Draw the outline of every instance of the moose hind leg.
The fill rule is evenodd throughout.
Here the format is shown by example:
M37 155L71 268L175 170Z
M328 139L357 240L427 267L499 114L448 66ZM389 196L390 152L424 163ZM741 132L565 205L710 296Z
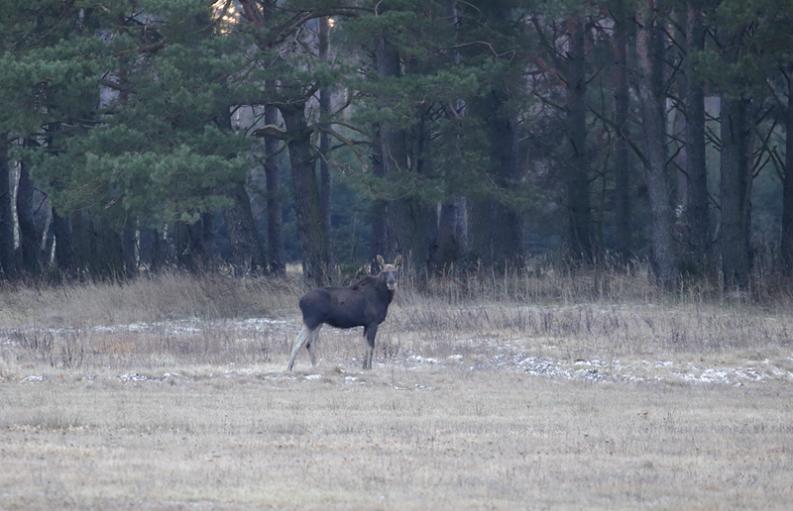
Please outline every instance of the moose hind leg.
M366 341L366 351L364 356L363 365L363 369L372 369L372 362L375 345L375 339L377 331L377 325L376 325L365 328L364 333Z
M287 370L290 371L293 369L296 357L301 348L305 345L312 331L306 326L304 326L296 338L293 344L291 353L288 364Z
M316 350L319 338L319 333L322 325L320 325L312 331L310 331L306 345L307 350L308 350L312 366L313 367L317 365Z

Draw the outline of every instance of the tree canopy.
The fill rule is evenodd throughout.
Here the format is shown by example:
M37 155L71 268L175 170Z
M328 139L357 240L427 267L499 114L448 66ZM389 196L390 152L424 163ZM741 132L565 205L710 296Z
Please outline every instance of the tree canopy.
M0 10L0 236L0 271L8 281L25 274L122 278L174 264L195 271L230 268L236 273L282 273L285 260L302 261L307 279L326 283L335 268L401 252L415 274L523 266L542 254L575 267L648 260L661 286L676 287L682 280L719 277L725 287L749 288L757 267L789 275L793 272L793 141L791 34L793 3L782 0L512 0L482 1L432 0L143 0L120 2L34 0L4 2Z

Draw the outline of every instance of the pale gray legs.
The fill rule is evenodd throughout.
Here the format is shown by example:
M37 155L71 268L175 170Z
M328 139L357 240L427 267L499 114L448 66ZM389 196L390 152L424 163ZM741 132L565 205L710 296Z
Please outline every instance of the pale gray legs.
M364 356L363 365L363 369L372 369L372 362L375 344L375 339L378 325L372 325L364 329L364 336L366 343L366 351Z
M317 362L316 353L316 348L318 343L319 335L322 325L319 325L317 328L310 332L306 346L310 356L312 367L316 366Z
M312 331L306 326L303 327L294 342L288 364L287 370L291 371L294 366L295 360L300 350L305 345L310 355L312 366L316 366L316 347L318 340L318 335L322 325L320 325Z

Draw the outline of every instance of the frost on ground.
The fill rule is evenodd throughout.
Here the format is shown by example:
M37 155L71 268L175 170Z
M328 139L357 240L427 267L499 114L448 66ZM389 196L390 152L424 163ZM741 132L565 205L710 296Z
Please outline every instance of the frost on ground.
M624 357L582 358L550 356L540 347L533 349L527 339L451 338L444 353L440 354L421 333L416 333L414 343L391 353L380 344L378 369L394 365L413 370L513 371L544 378L596 382L663 382L689 384L714 384L741 385L745 383L773 381L793 384L793 356L717 363L700 359L696 362L684 359L653 359ZM290 319L256 318L225 320L205 320L191 318L147 323L141 322L117 325L99 325L82 328L38 328L34 327L0 330L0 348L7 351L22 348L26 337L45 336L64 338L90 334L125 338L134 343L137 336L158 335L189 340L221 331L239 346L275 334L288 341L297 332L297 322ZM352 345L339 334L330 334L338 337L324 340L320 343L321 369L335 366L338 371L350 373L342 379L347 384L366 382L356 373L358 361L353 352L361 345ZM196 378L196 371L177 372L173 368L117 372L116 379L123 383L156 382L171 382ZM282 379L288 375L269 368L265 370L255 364L239 365L230 362L227 369L222 367L202 372L200 377L256 377L270 379ZM38 383L48 379L47 371L17 375L16 380L28 383ZM307 374L299 378L308 381L322 378L322 374ZM344 371L341 367L354 367L354 370ZM89 374L86 379L96 377Z
M735 384L773 380L793 383L793 371L780 368L772 364L767 360L758 365L749 365L708 367L689 362L657 361L648 360L624 361L617 359L610 361L594 360L577 360L572 363L551 358L528 356L516 361L515 365L530 374L540 376L593 381L617 381L640 382L648 381L692 383Z
M157 333L175 336L187 336L201 333L205 331L222 328L237 331L266 332L290 324L287 320L280 319L258 318L215 320L206 320L198 318L188 318L153 322L140 322L112 325L96 325L83 328L73 327L50 327L46 328L31 326L4 330L0 328L0 344L12 344L16 336L28 334L45 334L56 335L75 334L89 332L116 334L121 333Z
M517 352L497 348L495 354L488 360L478 360L474 363L466 365L468 361L460 354L451 355L444 360L416 355L411 355L406 358L406 363L415 367L429 366L458 365L463 366L468 370L515 370L539 377L598 382L610 381L615 382L647 382L651 381L702 384L740 384L748 382L774 381L793 382L793 371L782 366L786 365L793 367L788 361L778 364L766 359L760 362L712 367L690 362L666 360L614 360L588 359L566 360L552 357L532 355L526 352Z

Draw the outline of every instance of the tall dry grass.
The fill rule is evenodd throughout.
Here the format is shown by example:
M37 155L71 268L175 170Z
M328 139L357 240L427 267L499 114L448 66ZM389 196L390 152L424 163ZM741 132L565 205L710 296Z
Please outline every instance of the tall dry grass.
M445 358L463 356L480 360L486 365L497 356L539 355L568 360L632 358L695 360L699 356L722 362L751 359L787 360L793 347L793 319L790 299L781 293L761 304L725 296L710 289L689 287L677 293L660 292L647 272L568 272L548 269L532 273L471 273L465 279L450 274L424 280L405 274L386 322L379 331L376 358L396 362L412 355ZM25 287L0 291L0 376L22 374L21 367L78 368L167 368L190 365L260 364L285 357L300 323L297 301L306 288L295 272L282 279L260 278L235 279L228 276L168 273L123 284L87 283L61 287ZM353 362L361 351L360 331L342 332L327 327L321 332L323 356L337 363ZM276 322L255 323L262 318Z
M121 283L113 282L87 282L64 285L34 285L0 288L0 327L36 326L59 326L80 327L90 325L107 325L192 317L210 319L257 316L268 316L293 306L304 287L297 277L283 279L247 278L236 279L222 274L193 275L177 272L167 272Z
M191 317L209 319L287 315L295 311L298 298L307 288L299 273L299 267L293 265L285 278L256 277L238 278L216 273L196 275L179 272L166 272L125 282L87 282L58 285L35 283L24 285L0 287L0 327L41 326L80 326L151 321ZM655 285L650 268L638 264L618 270L605 268L574 269L560 265L543 264L500 270L484 269L462 272L454 270L431 276L404 271L400 278L398 303L429 308L476 304L503 304L507 305L611 303L634 304L660 304L756 307L774 310L790 310L793 306L793 284L774 274L758 275L749 291L741 294L723 292L718 282L697 280L683 281L675 291L664 290ZM337 273L333 278L335 285L348 285L361 275Z

